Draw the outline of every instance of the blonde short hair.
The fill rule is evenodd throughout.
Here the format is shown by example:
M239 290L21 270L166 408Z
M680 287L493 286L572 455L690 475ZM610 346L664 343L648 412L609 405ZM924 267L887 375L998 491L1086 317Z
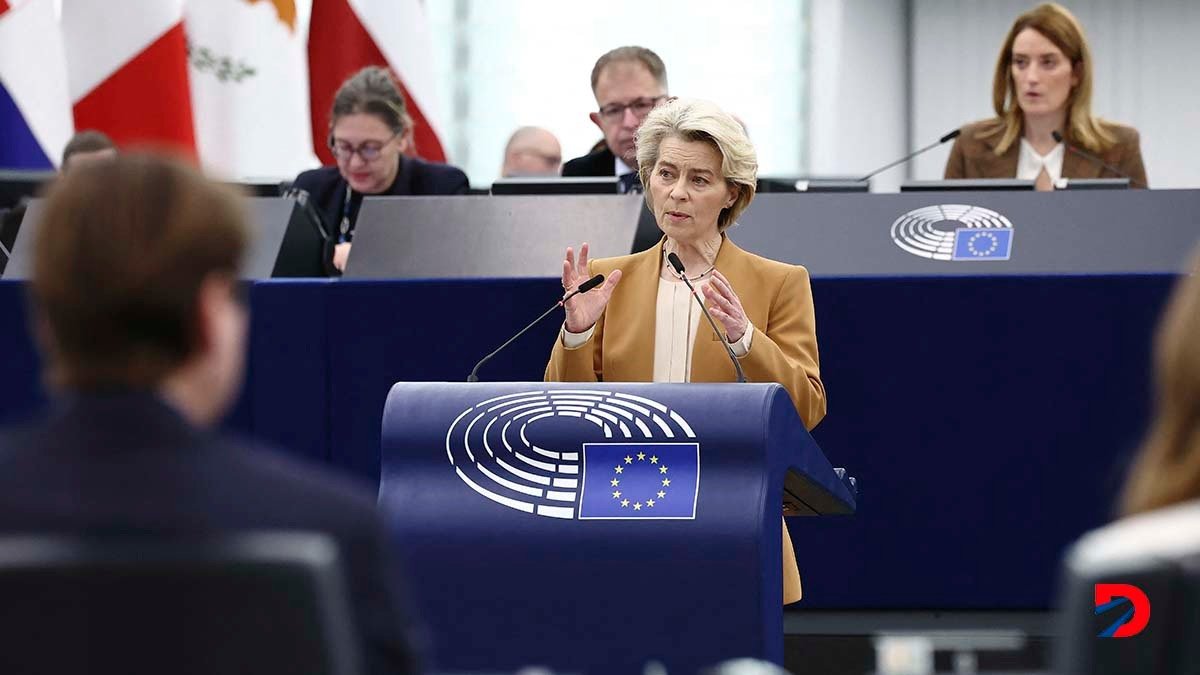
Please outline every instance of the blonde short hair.
M712 144L722 156L721 170L724 178L731 187L737 186L738 195L731 206L722 210L718 218L718 229L723 232L748 207L756 191L758 163L755 150L743 127L734 117L711 102L695 99L678 98L667 101L650 112L636 133L637 160L639 169L639 177L644 188L648 188L651 174L659 156L661 143L666 139L674 137L689 141L702 141ZM646 189L647 200L652 199L651 192Z

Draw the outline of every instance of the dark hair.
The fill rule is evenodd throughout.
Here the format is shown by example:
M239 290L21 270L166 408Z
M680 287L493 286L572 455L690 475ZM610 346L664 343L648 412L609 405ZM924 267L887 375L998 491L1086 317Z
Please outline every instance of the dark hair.
M213 272L235 277L248 240L240 201L230 189L209 181L190 168L166 159L145 155L124 155L102 165L85 164L65 174L50 188L35 240L31 296L49 334L45 344L49 381L55 385L77 389L115 386L155 387L196 350L196 304L201 285Z
M659 56L650 49L638 46L623 46L611 50L600 57L596 62L591 73L591 86L594 93L602 71L611 63L623 61L639 62L644 65L657 82L666 90L668 86L665 64Z
M340 86L335 96L330 117L330 131L339 118L346 115L364 113L377 116L390 128L399 134L412 128L413 122L408 112L404 96L394 82L388 70L377 66L368 66L355 73Z
M70 139L64 148L60 167L65 168L70 157L76 154L94 152L111 149L115 150L116 146L110 138L102 132L94 130L85 130L77 133Z

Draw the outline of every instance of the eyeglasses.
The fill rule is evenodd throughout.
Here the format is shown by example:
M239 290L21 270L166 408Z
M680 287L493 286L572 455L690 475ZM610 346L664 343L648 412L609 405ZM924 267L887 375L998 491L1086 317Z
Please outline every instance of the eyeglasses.
M659 103L669 97L665 95L653 97L642 97L625 104L619 103L608 104L599 109L600 116L611 123L622 119L626 110L631 110L636 117L640 119L644 117Z
M361 144L356 147L348 142L330 139L329 147L333 156L339 161L350 161L355 153L365 162L373 162L381 156L383 147L401 133L397 131L385 140L381 142L377 141L368 141Z

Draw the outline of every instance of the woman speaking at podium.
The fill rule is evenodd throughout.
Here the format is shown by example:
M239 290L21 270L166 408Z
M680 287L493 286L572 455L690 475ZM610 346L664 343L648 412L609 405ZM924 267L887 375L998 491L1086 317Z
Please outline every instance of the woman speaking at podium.
M1068 10L1056 3L1044 3L1017 17L1001 48L994 73L992 99L996 117L964 126L954 144L945 168L945 178L1015 178L1034 181L1038 190L1052 190L1059 178L1130 178L1132 187L1148 187L1136 129L1093 117L1091 110L1092 81L1094 64L1080 24Z
M591 292L575 296L565 304L566 318L544 376L547 381L733 382L737 375L725 346L732 349L750 382L777 382L784 386L807 428L813 428L826 412L825 390L820 378L812 296L807 269L765 259L738 248L724 233L754 198L757 169L756 153L740 124L728 113L705 101L674 99L651 111L637 133L637 161L647 203L665 236L650 250L628 256L589 260L586 242L577 255L568 247L563 265L563 289L573 289L596 273L605 274L606 283ZM784 603L800 599L800 579L785 523L784 532ZM721 332L714 334L693 297L667 258L673 252L682 263L684 273L702 296Z

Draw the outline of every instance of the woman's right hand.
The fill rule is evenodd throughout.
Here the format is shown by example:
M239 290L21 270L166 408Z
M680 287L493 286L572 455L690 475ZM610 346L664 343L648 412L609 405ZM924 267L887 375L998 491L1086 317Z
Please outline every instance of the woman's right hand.
M576 295L565 303L566 316L565 327L570 333L581 333L592 327L603 313L614 290L621 278L621 270L613 270L602 285L585 293ZM567 248L563 264L562 283L565 293L575 290L579 285L590 278L588 267L588 245L586 242L581 245L577 261L572 247Z

